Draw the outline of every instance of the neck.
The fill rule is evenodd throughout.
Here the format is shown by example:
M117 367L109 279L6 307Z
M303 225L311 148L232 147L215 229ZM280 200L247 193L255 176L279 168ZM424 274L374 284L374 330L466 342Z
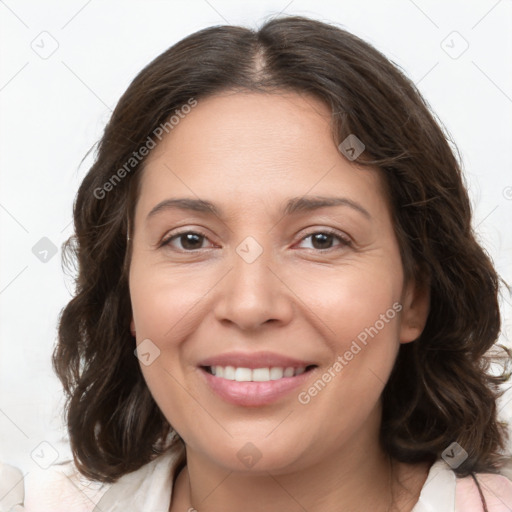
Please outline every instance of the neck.
M288 471L266 471L241 473L220 468L207 459L187 447L187 464L178 476L174 487L171 511L196 510L200 512L216 512L220 510L227 512L273 510L284 512L296 512L300 511L317 512L352 510L372 510L376 512L410 512L417 500L428 471L427 465L413 467L398 463L391 465L391 460L381 449L378 443L370 444L367 438L354 437L339 450L322 457L314 464ZM397 479L408 482L407 491L397 483Z
M243 511L279 510L283 512L296 512L306 510L310 512L350 510L372 510L378 512L387 512L391 510L392 496L390 485L390 470L389 461L385 460L371 471L367 468L356 473L344 472L323 468L312 468L308 471L285 475L272 475L270 472L264 475L250 476L224 472L217 480L207 479L199 484L189 472L187 467L183 473L184 485L189 490L186 510L192 508L200 512L212 512L220 510L227 512ZM208 485L200 485L208 480Z

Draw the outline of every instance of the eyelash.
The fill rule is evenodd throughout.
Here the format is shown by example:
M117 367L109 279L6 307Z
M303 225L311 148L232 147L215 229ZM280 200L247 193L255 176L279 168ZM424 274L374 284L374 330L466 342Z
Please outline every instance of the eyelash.
M341 235L336 231L329 228L311 232L301 238L300 242L301 242L317 234L331 235L340 242L339 247L352 247L352 241L347 237ZM207 235L201 231L183 230L166 238L160 243L159 247L171 246L169 245L173 240L177 239L186 234L192 234L197 235L205 239L209 239ZM317 252L324 253L330 251L335 250L337 246L326 249L309 249ZM187 250L176 249L178 252L185 253L195 253L202 249Z

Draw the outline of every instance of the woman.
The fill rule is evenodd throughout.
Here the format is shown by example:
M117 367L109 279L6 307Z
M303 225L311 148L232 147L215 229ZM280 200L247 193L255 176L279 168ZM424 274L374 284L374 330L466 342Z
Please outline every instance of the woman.
M83 480L70 464L60 471L62 486L73 482L73 498L53 488L52 498L25 499L26 510L165 511L323 511L356 510L395 511L512 510L512 483L504 476L506 428L497 418L498 384L509 379L506 367L500 377L489 374L490 351L499 336L498 275L472 233L470 204L459 165L443 133L412 83L373 47L339 28L299 16L269 20L257 32L234 26L213 27L188 36L155 59L135 79L117 105L98 148L96 161L81 185L74 207L75 237L69 243L79 262L76 295L63 311L53 363L68 396L67 418L74 463Z

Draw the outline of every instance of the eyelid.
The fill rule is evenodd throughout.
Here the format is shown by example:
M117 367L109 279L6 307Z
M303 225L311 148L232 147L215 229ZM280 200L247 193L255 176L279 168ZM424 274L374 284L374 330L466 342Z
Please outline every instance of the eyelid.
M325 227L317 226L319 227L306 228L305 232L306 236L318 233L323 233L330 234L345 238L348 240L346 241L350 240L350 237L342 232L334 228L329 227Z

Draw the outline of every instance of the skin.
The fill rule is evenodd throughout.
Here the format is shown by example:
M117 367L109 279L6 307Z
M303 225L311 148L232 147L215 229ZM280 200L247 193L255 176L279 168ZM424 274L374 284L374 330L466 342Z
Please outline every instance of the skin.
M399 249L379 170L358 167L339 152L330 132L330 109L316 98L295 93L272 94L231 92L204 98L162 141L147 158L134 217L133 243L129 282L137 344L149 338L161 352L151 365L140 365L148 386L164 415L186 443L187 464L175 481L170 511L184 511L193 506L201 512L278 510L283 511L388 510L390 499L390 465L378 442L381 417L380 397L402 343L412 342L422 333L428 312L429 295L412 281L405 285ZM245 407L228 403L211 391L196 366L203 358L236 350L251 352L266 350L315 362L319 366L310 373L306 385L267 406ZM365 328L371 326L397 302L403 309L378 332L308 404L299 403L298 396L326 372ZM393 488L396 510L410 511L416 502L430 466L424 464L408 465L393 463ZM366 209L370 218L345 204L285 216L281 209L289 198L313 195L345 197ZM169 208L147 218L153 207L165 199L182 197L209 200L222 209L222 216ZM254 238L264 251L253 263L247 263L235 250L248 235ZM250 441L262 457L248 469L236 454ZM159 243L181 230L204 233L187 246L187 238L179 237L159 248ZM335 237L319 242L312 236L329 228L351 243L347 245Z

